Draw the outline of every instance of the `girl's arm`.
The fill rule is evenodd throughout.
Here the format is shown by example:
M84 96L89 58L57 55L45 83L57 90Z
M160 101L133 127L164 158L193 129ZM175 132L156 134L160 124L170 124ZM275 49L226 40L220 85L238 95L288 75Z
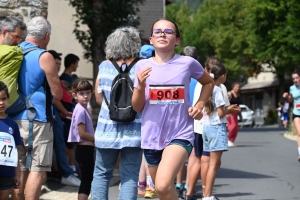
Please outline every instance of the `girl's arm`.
M199 99L198 100L195 104L194 106L189 108L189 116L193 118L199 120L202 118L202 110L209 97L210 97L214 87L214 81L206 71L204 71L204 73L200 79L199 78L198 82L201 83L202 87Z
M79 136L83 139L85 140L94 142L94 135L91 134L86 132L85 125L86 124L81 123L79 125L78 123L78 128Z
M19 161L16 168L15 166L15 175L14 179L15 183L16 184L15 189L18 189L20 185L20 172L21 174L20 170L20 166Z
M152 69L151 67L148 67L142 70L137 73L136 77L138 80L138 84L137 88L134 88L134 90L132 98L132 105L134 110L138 113L142 112L143 109L145 104L145 98L146 100L145 93L146 83L146 79L150 76L149 73Z
M103 96L101 91L99 94L98 87L100 86L99 83L98 75L95 82L95 93L94 91L95 95L95 98L98 105L101 105L102 104Z
M218 116L221 118L225 116L226 116L226 112L224 108L224 104L223 106L221 106L217 108Z

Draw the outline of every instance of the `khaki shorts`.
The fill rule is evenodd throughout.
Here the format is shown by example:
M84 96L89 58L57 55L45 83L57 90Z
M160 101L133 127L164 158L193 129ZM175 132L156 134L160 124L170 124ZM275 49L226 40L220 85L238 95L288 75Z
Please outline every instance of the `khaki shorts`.
M53 148L53 131L51 122L46 122L48 123L35 121L33 123L33 149L31 152L31 160L30 171L51 171L52 160ZM28 141L29 129L28 131L29 121L27 120L15 120L19 126L20 132L22 139L23 144L18 146L19 161L20 163L21 171L26 171L26 160L28 145Z

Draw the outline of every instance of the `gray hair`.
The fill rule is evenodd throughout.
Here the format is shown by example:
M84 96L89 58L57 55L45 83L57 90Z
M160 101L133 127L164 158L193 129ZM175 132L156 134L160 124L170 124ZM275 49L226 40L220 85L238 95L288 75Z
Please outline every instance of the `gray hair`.
M10 16L6 17L0 21L0 30L1 32L4 28L5 29L10 32L14 32L17 27L24 31L25 29L26 31L26 24L19 18L13 16Z
M48 20L45 18L41 16L36 16L38 17L34 17L28 24L27 33L27 37L25 38L31 38L40 39L44 37L46 33L52 34L51 33L51 26Z
M186 46L183 50L182 55L187 56L188 56L192 57L197 60L199 55L198 56L198 52L196 48L197 47L191 46Z
M106 52L106 59L120 60L121 59L137 57L138 56L141 45L141 41L138 30L136 28L132 27L120 27L122 28L117 28L114 32L109 35L106 41L105 54Z

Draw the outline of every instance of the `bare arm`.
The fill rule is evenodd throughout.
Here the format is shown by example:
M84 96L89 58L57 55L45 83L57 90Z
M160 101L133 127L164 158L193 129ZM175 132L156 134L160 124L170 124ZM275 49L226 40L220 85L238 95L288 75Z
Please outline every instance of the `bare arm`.
M98 92L98 88L99 84L98 75L95 82L95 93L94 91L95 95L95 98L98 105L101 105L102 104L103 96L102 92L100 93Z
M56 99L54 99L54 103L53 103L56 109L66 117L68 114L68 112L60 101Z
M237 114L241 112L241 110L239 106L235 105L232 105L225 107L225 113L227 114L231 114L229 113L233 114Z
M221 118L225 116L226 116L226 112L225 111L224 106L221 106L217 108L218 116Z
M52 96L56 99L59 100L62 98L62 94L63 94L58 75L57 67L55 61L53 57L50 53L46 52L40 55L39 63L46 76L46 78L49 84Z
M189 108L189 116L193 118L199 120L202 118L202 110L209 97L210 97L214 87L214 81L206 71L204 71L204 73L200 79L197 81L202 84L202 87L199 99L198 100L195 104L194 106Z
M143 109L145 104L145 93L146 83L146 79L150 76L149 73L152 69L151 67L148 67L144 69L137 73L138 83L138 84L137 88L134 88L134 90L132 98L132 105L134 110L138 113L142 112Z
M15 188L16 189L18 189L20 185L21 181L20 183L20 177L21 171L20 170L20 166L19 161L16 168L15 166L15 176L14 180L16 185Z
M78 125L78 129L79 135L80 137L85 140L94 142L94 135L91 134L86 132L85 125L86 124L81 123Z

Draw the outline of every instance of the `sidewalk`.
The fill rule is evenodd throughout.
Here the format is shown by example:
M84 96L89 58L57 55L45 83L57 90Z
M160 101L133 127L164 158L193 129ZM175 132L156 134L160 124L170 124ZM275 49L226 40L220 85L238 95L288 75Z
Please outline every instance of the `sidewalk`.
M78 187L68 186L62 185L59 181L53 180L47 180L47 181L46 185L42 187L42 193L40 197L40 200L73 200L77 199L77 197ZM112 177L110 184L110 186L116 185L119 184L120 180L120 177Z

